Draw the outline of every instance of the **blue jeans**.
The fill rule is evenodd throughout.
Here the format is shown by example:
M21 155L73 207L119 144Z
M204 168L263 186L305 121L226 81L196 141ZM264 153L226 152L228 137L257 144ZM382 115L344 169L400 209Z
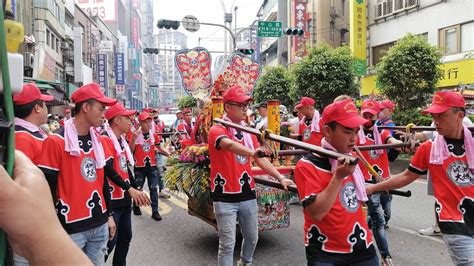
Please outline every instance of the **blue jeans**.
M356 266L379 266L379 261L377 256L374 256L373 258L356 263L347 264L347 265ZM341 264L328 263L324 262L317 262L319 261L312 262L308 261L307 265L310 266L341 266Z
M144 185L145 179L146 177L148 181L149 192L150 190L151 208L153 213L157 213L158 211L158 193L157 188L159 181L158 171L156 167L153 167L148 169L142 168L135 168L135 178L137 183L139 187L139 189L142 189Z
M474 237L467 236L463 235L457 235L443 234L444 240L448 246L450 255L452 260L456 265L461 266L474 266Z
M391 204L393 196L390 194L381 194L380 197L380 201L384 212L385 224L387 224L391 217Z
M382 258L390 255L388 244L388 242L386 238L384 226L385 226L385 220L384 211L382 207L381 200L381 194L374 194L370 196L369 195L369 199L367 203L371 224L372 231Z
M163 177L163 169L166 162L166 157L158 153L156 153L156 159L158 171L159 185L159 189L160 193L164 188Z
M256 199L233 203L221 202L214 202L213 204L218 227L219 245L218 256L218 266L233 266L233 256L236 237L236 226L237 216L243 237L240 257L241 257L243 263L251 263L258 239L258 209Z
M129 249L130 244L132 237L131 214L131 205L126 207L117 208L113 209L114 214L113 218L117 228L116 233L113 239L109 241L107 245L109 255L116 246L112 264L115 266L120 265L126 265L126 259ZM107 257L104 259L107 260Z
M107 244L109 236L108 226L107 222L102 225L79 233L70 234L71 239L78 245L90 259L94 265L104 265L105 257L107 249Z

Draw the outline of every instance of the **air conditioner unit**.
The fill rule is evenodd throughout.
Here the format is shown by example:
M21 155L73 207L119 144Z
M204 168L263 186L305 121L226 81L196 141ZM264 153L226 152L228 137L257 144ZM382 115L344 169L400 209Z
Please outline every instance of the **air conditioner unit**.
M25 52L24 59L24 67L28 67L33 68L34 66L34 54L32 53L27 52L26 54Z

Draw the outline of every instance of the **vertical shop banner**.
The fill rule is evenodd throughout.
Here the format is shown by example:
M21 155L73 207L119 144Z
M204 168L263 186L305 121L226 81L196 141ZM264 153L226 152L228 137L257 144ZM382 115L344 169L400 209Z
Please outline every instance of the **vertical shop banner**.
M125 85L118 85L118 84L115 86L116 90L116 95L125 95Z
M350 3L350 48L352 53L357 59L354 67L357 75L365 75L367 67L366 64L366 12L367 14L366 0L351 0Z
M106 92L108 87L107 66L107 54L97 54L97 79L98 83Z
M125 84L125 80L124 61L124 54L122 53L115 53L115 62L114 66L115 74L115 80L117 85L123 85Z
M294 55L300 58L306 55L307 53L306 41L309 35L307 19L307 3L300 0L295 2L294 9L294 17L295 27L304 31L304 36L293 36L294 44L293 48L294 50Z
M131 42L135 45L135 49L139 47L139 21L138 17L131 17L130 24L131 22L131 29L130 27L131 33Z
M254 24L254 25L251 26L250 31L250 48L254 50L254 52L251 56L252 59L258 63L260 63L260 52L261 54L260 47L260 37L258 37L258 26Z

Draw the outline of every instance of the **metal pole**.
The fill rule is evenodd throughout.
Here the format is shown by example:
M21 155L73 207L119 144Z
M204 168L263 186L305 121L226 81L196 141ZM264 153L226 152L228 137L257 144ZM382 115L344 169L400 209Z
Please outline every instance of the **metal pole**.
M224 25L219 24L211 23L200 22L201 25L205 25L214 26L222 27L223 28L229 32L231 37L232 37L233 45L232 50L235 50L236 46L236 41L235 36L230 28ZM227 49L226 50L227 52Z

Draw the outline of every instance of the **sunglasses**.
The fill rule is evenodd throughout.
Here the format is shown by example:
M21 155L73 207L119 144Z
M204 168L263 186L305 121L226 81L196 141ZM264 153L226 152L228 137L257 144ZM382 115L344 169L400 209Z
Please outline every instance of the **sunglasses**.
M249 108L250 108L250 104L248 103L236 103L230 102L227 104L234 106L240 107L240 109L245 110Z

